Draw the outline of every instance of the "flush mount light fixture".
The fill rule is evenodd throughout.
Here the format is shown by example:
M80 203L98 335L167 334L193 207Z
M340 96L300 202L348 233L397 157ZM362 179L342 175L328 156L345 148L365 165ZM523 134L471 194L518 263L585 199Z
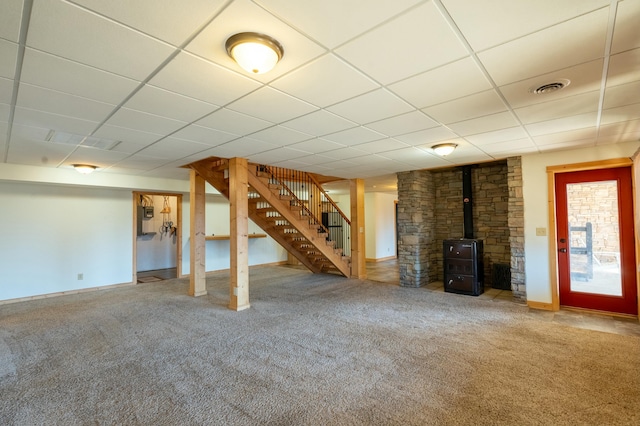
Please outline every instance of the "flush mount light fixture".
M432 150L437 154L441 156L445 156L450 154L454 151L457 146L457 144L453 143L441 143L443 144L438 144L431 147Z
M231 58L235 60L241 68L253 74L262 74L271 70L283 56L284 52L282 45L276 40L269 36L262 34L251 32L245 32L233 35L227 40L225 45L227 52Z
M89 174L96 170L97 167L92 165L82 164L74 164L71 166L73 166L75 170L82 174Z

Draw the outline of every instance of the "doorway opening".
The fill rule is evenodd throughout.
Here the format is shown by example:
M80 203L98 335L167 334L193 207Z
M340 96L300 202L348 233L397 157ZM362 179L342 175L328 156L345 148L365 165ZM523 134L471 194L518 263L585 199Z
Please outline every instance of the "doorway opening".
M165 280L182 276L182 239L181 235L182 225L182 194L149 192L133 192L133 283L147 283Z
M634 217L631 166L623 167L591 168L571 171L565 170L556 172L553 177L553 187L550 181L550 193L554 194L554 216L555 220L553 244L555 256L553 264L557 269L557 283L554 294L554 307L562 306L636 316L638 312Z

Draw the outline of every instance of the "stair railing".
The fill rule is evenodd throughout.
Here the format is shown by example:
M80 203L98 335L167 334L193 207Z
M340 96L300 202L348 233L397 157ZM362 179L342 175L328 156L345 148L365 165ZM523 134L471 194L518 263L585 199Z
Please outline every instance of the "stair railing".
M318 226L318 233L327 233L327 241L334 241L334 248L342 250L343 255L350 256L350 221L314 178L306 172L271 166L257 165L256 172L265 172L269 177L269 183L281 186L281 195L291 197L290 204L301 208L303 216L308 216L309 223Z

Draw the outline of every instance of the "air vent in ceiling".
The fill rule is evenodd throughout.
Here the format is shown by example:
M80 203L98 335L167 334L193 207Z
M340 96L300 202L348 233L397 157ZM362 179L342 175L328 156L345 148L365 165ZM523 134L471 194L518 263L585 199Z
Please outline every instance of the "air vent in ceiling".
M111 150L117 146L121 141L117 141L89 136L84 136L51 130L50 130L45 139L45 141L54 143L81 146L105 150Z
M535 94L546 94L554 92L561 90L570 84L570 80L564 79L560 79L555 81L532 87L529 90L530 93Z

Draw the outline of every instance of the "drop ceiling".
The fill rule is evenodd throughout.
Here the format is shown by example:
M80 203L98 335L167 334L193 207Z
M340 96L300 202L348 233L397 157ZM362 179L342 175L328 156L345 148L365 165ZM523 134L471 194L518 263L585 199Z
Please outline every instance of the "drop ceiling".
M98 172L188 179L184 165L207 157L244 157L256 162L345 178L362 178L383 188L396 172L494 161L515 155L638 141L640 132L640 1L582 0L325 0L321 2L281 0L110 0L3 0L0 4L0 162L68 169L74 162L98 165ZM265 33L277 39L284 47L284 57L272 72L255 76L242 71L227 55L223 44L231 35L246 31ZM430 147L441 142L455 142L459 147L447 157L438 157ZM537 95L531 91L544 84L570 80L564 89Z

